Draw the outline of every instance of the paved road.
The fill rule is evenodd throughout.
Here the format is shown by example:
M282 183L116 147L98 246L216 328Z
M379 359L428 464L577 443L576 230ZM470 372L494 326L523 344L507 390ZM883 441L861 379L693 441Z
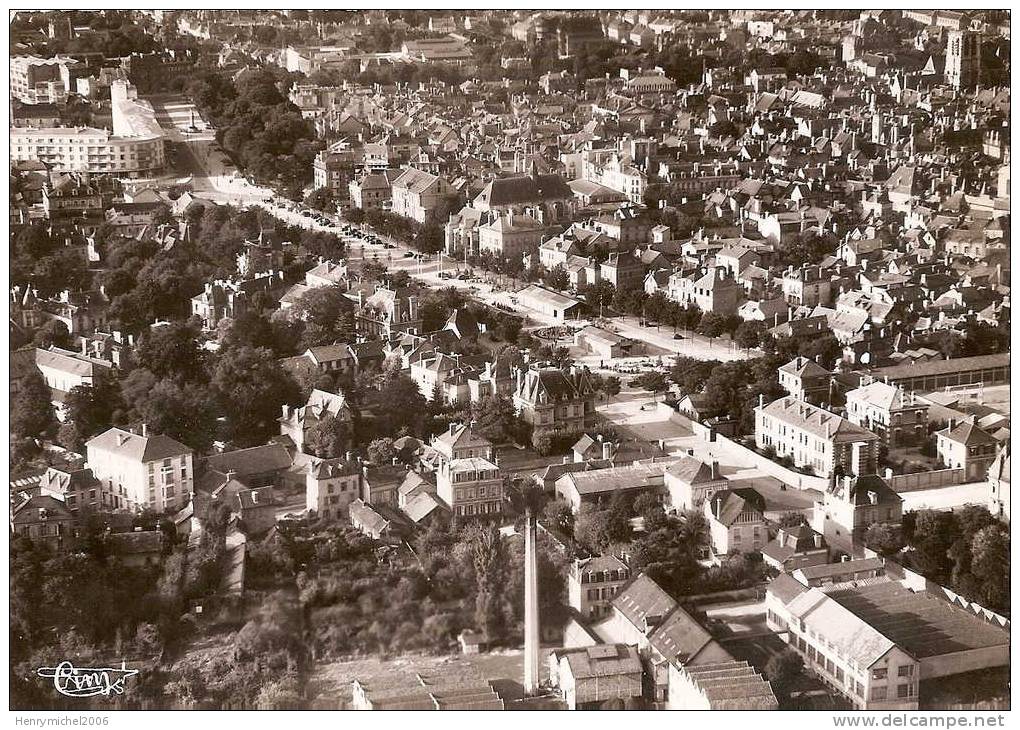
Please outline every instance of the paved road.
M176 150L176 163L177 171L191 177L191 187L194 193L217 202L243 206L273 197L273 191L253 185L243 178L223 152L218 149L214 134L192 103L185 97L173 95L149 96L157 118ZM192 121L199 131L191 131Z
M191 176L193 192L215 201L244 207L259 205L287 223L310 229L339 233L337 224L324 225L287 207L286 201L269 189L253 185L241 176L215 143L215 136L189 100L180 96L151 97L157 117L176 147L178 171ZM479 301L511 310L525 317L525 327L541 327L561 324L554 319L520 304L507 288L484 280L466 281L441 275L467 270L464 262L439 254L422 261L406 256L412 249L396 240L379 237L391 246L369 244L356 237L344 236L352 260L366 259L380 261L390 269L407 271L412 277L430 286L454 286ZM625 336L649 343L662 352L707 359L730 360L747 358L749 354L731 346L715 345L701 337L674 338L672 328L642 327L635 317L620 317L613 320L615 328ZM578 329L591 323L587 318L572 322ZM200 131L189 131L193 121ZM366 233L370 231L365 226L355 226Z

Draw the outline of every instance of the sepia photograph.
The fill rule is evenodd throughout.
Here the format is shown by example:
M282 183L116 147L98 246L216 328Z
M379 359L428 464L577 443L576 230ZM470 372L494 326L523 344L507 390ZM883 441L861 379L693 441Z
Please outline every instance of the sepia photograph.
M767 728L932 725L950 710L961 727L1004 727L1011 706L1010 369L1010 10L1006 9L482 9L103 9L9 10L9 717L16 725L137 723L139 711L302 711L308 727L336 727L336 710L754 711ZM201 712L167 719L205 726L223 721Z

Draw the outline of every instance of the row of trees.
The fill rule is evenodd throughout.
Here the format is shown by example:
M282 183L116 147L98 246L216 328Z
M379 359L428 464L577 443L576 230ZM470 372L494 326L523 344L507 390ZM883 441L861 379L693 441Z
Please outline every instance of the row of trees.
M377 209L365 211L359 208L353 208L345 212L345 218L355 224L364 223L382 236L397 240L423 253L434 254L442 250L444 243L444 234L442 226L434 221L445 221L456 204L456 197L451 197L441 206L434 219L423 225L407 217Z
M926 510L905 513L902 528L902 538L912 549L904 553L906 564L941 585L945 585L969 599L993 610L1010 614L1010 536L1007 528L993 517L984 506L967 506L950 512Z
M187 87L188 94L217 129L217 140L243 171L262 183L277 187L294 200L298 200L312 176L312 162L321 145L316 136L313 124L302 118L299 110L286 98L290 88L299 77L274 66L246 69L234 80L213 70L200 70Z

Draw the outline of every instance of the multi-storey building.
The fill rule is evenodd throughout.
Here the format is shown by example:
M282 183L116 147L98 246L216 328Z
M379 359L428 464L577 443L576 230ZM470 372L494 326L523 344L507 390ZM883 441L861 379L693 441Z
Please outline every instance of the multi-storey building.
M86 444L87 462L95 477L102 482L107 490L121 499L123 507L138 510L148 508L160 512L178 508L186 504L194 490L193 452L190 448L165 435L148 435L144 424L140 434L114 427L90 439Z
M633 203L642 204L644 193L648 183L648 175L632 163L630 157L615 150L587 150L582 152L581 179L601 185L624 194Z
M73 172L112 173L126 177L146 177L160 173L166 166L165 137L150 103L137 99L135 89L118 80L111 88L113 131L87 127L15 128L11 130L10 141L11 158L12 162L40 160L57 172Z
M54 227L75 226L92 227L102 225L106 219L106 212L112 205L121 192L119 181L110 175L91 175L87 173L71 173L52 177L52 181L41 188L43 210L47 218Z
M392 185L399 175L401 171L387 170L386 171L365 173L360 177L352 180L348 183L349 201L352 207L368 211L382 209L388 206L392 198Z
M488 215L490 219L478 226L478 251L519 260L522 254L536 252L547 230L546 226L529 214L519 214L511 210L505 214L496 213Z
M881 476L873 474L856 477L843 476L835 478L823 494L821 500L815 502L812 514L811 525L814 530L823 535L827 542L841 550L851 553L871 525L876 523L897 526L902 522L902 499Z
M567 581L568 605L585 618L597 620L611 613L611 601L618 591L630 579L630 568L619 558L612 555L605 555L576 560L569 565Z
M38 347L35 351L35 363L51 392L58 419L64 420L63 404L67 395L73 388L83 386L95 386L103 377L112 377L112 363L80 353L65 350L52 346L45 350Z
M974 481L983 479L996 455L998 440L979 427L971 420L965 420L954 427L950 426L936 433L936 450L939 460L951 469L964 469L966 481Z
M789 575L781 575L770 584L766 596L766 615L768 627L777 632L803 657L806 666L827 685L850 700L856 710L916 710L924 683L992 668L1009 666L1010 640L1008 628L947 599L942 589L926 590L927 585L876 577L821 587L807 587Z
M528 175L511 176L497 178L487 183L472 200L471 207L480 212L529 213L548 226L568 221L576 207L576 202L572 191L562 176L555 174L541 174L533 171Z
M319 519L343 519L347 517L350 504L361 497L361 488L363 472L359 464L351 459L334 458L322 460L314 459L306 465L306 510L314 510Z
M835 414L792 397L783 397L767 405L761 404L755 409L755 441L758 449L772 449L778 457L790 456L796 466L810 469L818 475L830 476L840 469L842 473L858 475L873 474L877 468L879 436Z
M498 467L493 461L493 445L471 426L451 424L448 430L435 437L431 444L437 455L436 478L437 496L447 504L455 518L501 514L503 501L503 482Z
M290 437L299 451L310 453L307 442L313 429L328 419L338 419L349 424L354 417L343 393L332 393L314 388L309 395L306 405L301 407L282 406L282 415L279 420L281 434Z
M558 649L548 657L550 681L557 687L568 710L598 710L609 700L622 702L639 701L642 696L643 667L638 651L634 646L623 644L602 644L594 646Z
M58 56L51 58L44 58L30 55L26 56L11 56L10 61L10 92L11 96L27 104L62 103L66 102L68 92L71 87L71 77L79 62L71 58Z
M423 224L435 220L441 204L453 194L454 190L448 181L441 177L413 168L407 168L392 183L392 212Z
M780 529L776 537L761 550L764 564L781 572L791 573L797 569L827 564L829 556L829 549L824 537L805 524Z
M34 543L43 544L55 552L69 550L74 545L75 516L61 500L49 495L35 495L14 506L11 518L11 532L15 535L31 539Z
M636 461L622 466L611 465L600 468L588 468L578 471L569 471L556 478L554 485L556 498L566 504L574 514L578 514L584 505L603 506L608 503L619 493L633 499L646 494L665 504L666 491L663 475L672 462L668 461L648 462Z
M1007 440L993 461L988 473L989 495L988 507L990 512L997 517L1010 522L1010 445Z
M587 370L575 367L566 370L542 364L535 364L525 370L516 370L513 402L523 420L531 426L533 441L545 436L576 434L594 427L595 423L594 391Z
M868 623L818 588L807 589L788 575L780 575L768 588L766 603L768 625L772 628L783 633L788 644L800 654L806 665L825 683L851 700L857 710L911 710L917 708L920 667L916 659Z
M397 334L421 334L423 321L418 310L418 298L408 290L396 290L380 287L355 311L355 322L358 333L368 337L380 337L387 339Z
M631 253L621 253L613 252L608 255L607 259L600 264L598 278L609 282L618 290L638 289L642 288L647 267L641 259Z
M717 492L727 488L728 480L720 473L718 460L707 463L691 456L687 456L668 466L664 474L664 484L670 495L670 507L678 512L688 510L700 510L705 502Z
M792 396L797 399L820 404L826 400L829 393L831 373L809 358L800 356L778 368L778 378L780 386Z
M913 391L905 392L899 387L876 381L850 391L846 394L846 413L850 421L879 435L887 447L916 444L922 442L927 436L928 404L916 400Z
M764 546L768 538L768 531L764 516L765 502L761 494L751 488L738 488L716 491L704 504L704 513L708 524L712 548L716 555L727 555L733 553L757 552Z
M50 466L41 478L40 485L42 492L60 495L69 510L77 516L83 513L95 513L117 509L123 506L123 499L111 490L108 485L95 478L90 468L60 468Z
M354 175L356 160L356 153L346 141L341 141L318 153L313 162L313 185L315 189L325 189L331 194L338 208L342 210L350 207L350 185Z
M685 306L695 305L703 312L710 312L725 315L735 315L743 299L744 291L742 286L734 277L727 275L725 269L711 268L703 274L686 275L682 272L677 272L671 275L667 287L667 297Z
M217 280L205 283L203 292L191 298L192 314L200 318L206 330L214 330L223 318L236 318L248 311L254 306L253 296L259 292L267 292L283 284L283 272L269 271L241 281L227 280Z

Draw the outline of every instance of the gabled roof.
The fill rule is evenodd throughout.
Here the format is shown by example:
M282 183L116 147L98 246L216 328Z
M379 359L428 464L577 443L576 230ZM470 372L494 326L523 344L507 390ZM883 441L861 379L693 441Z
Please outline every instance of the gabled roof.
M703 627L682 607L677 605L654 631L649 638L650 645L668 661L683 664L697 656L703 649L714 641L708 631Z
M834 649L839 656L847 658L862 668L869 668L896 646L892 641L817 588L812 588L792 598L787 608L793 618L801 620L808 630L826 637L828 645Z
M224 452L206 457L205 466L225 474L232 471L241 477L253 474L260 474L273 471L280 471L290 468L293 462L291 455L282 444L272 443L254 447Z
M115 554L128 555L155 555L161 551L163 542L162 532L155 530L115 533L111 534L107 537L107 541L112 547Z
M678 606L677 601L667 593L651 578L642 572L619 590L611 602L612 606L624 616L630 623L644 631L647 617L663 618Z
M477 320L472 313L467 309L462 307L453 310L444 328L454 331L462 338L467 338L476 337L479 333L479 328Z
M1010 482L1010 444L1007 438L1003 447L993 461L989 469L988 475L988 479L1008 483Z
M35 353L35 362L37 366L58 370L79 377L92 377L97 366L108 370L112 368L112 363L86 356L79 353L65 350L52 346L48 349L36 348Z
M718 482L726 482L725 477L718 475L713 477L711 465L691 456L686 456L668 466L665 471L673 478L683 483L690 485ZM692 402L695 396L691 396Z
M761 494L752 488L740 488L736 489L725 489L715 493L710 502L712 517L723 525L730 528L743 514L754 514L761 519L765 510L765 501Z
M141 436L119 428L113 427L86 442L87 448L100 450L141 462L147 462L193 453L190 448L165 435Z
M403 508L404 512L412 522L417 524L438 509L442 510L443 506L441 502L429 492L422 492L409 499Z
M37 495L29 498L15 507L12 519L12 524L32 524L49 520L68 520L73 518L72 514L63 501L48 495Z
M825 377L831 374L826 370L809 358L798 356L793 360L780 367L779 370L788 373L796 375L802 378L809 377Z
M475 201L490 207L513 205L559 199L570 199L574 193L559 174L539 174L502 178L498 178L488 183L476 197Z
M762 413L790 425L807 431L817 436L837 442L848 441L879 440L877 435L849 421L826 410L792 397L784 397L774 401L763 408Z
M952 441L969 446L974 445L996 444L998 443L992 436L969 420L963 422L951 429L947 428L939 432L939 435Z

